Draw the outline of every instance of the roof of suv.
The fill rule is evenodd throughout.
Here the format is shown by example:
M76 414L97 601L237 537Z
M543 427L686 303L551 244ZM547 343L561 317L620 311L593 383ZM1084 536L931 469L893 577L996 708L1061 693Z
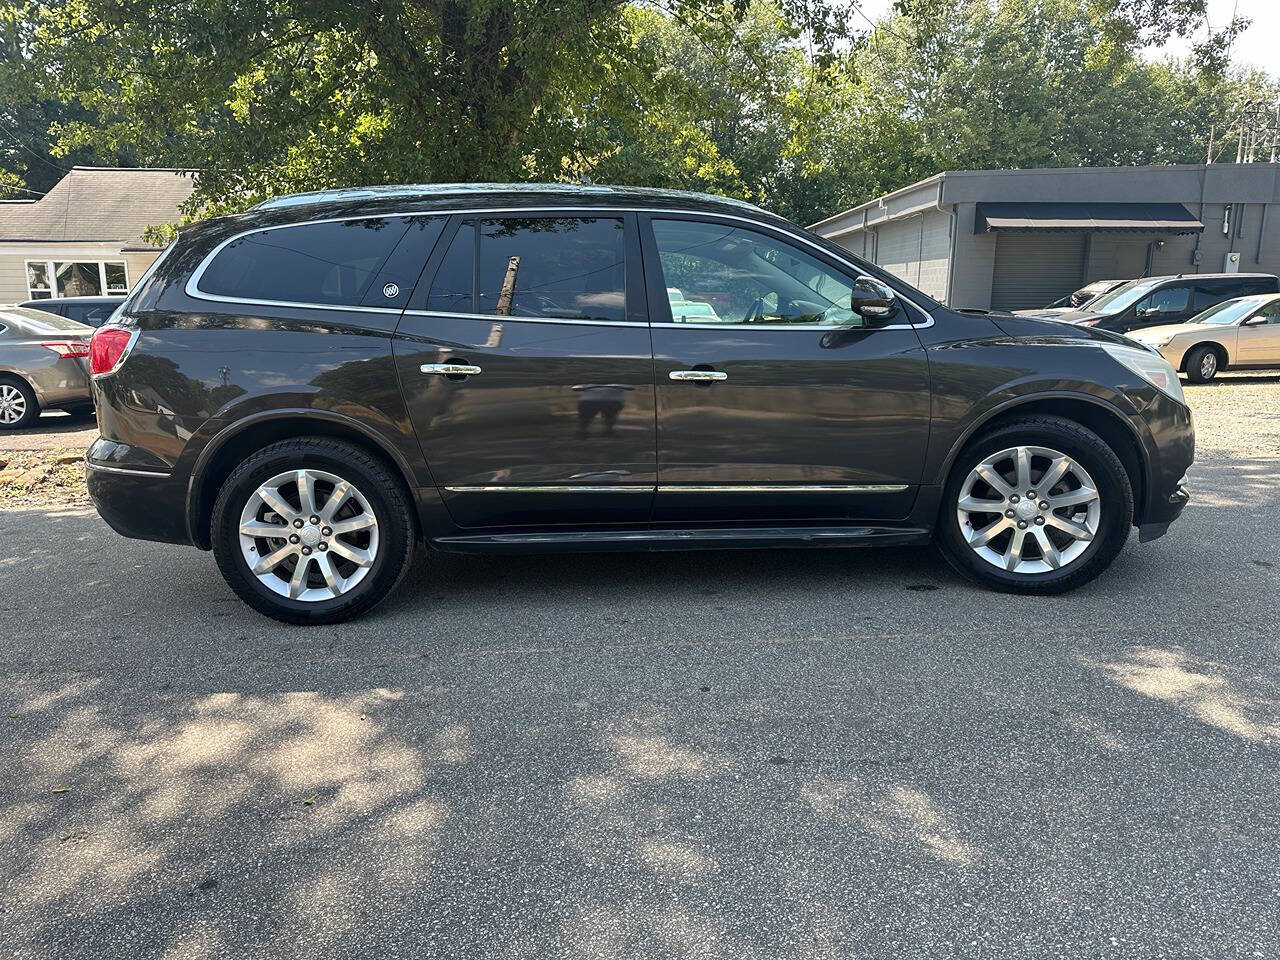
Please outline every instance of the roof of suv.
M469 203L511 202L518 206L538 204L551 200L581 204L626 204L659 206L665 208L680 206L711 210L726 207L767 215L767 211L746 202L727 197L697 192L641 187L556 183L450 183L351 187L278 196L259 203L252 210L273 210L292 207L324 205L346 207L357 201L381 206L389 200L411 205L416 209L453 205L459 200Z
M1127 282L1132 283L1149 283L1184 280L1202 280L1207 279L1216 280L1239 279L1277 279L1277 275L1264 273L1250 273L1239 272L1235 273L1200 273L1156 276L1139 278Z

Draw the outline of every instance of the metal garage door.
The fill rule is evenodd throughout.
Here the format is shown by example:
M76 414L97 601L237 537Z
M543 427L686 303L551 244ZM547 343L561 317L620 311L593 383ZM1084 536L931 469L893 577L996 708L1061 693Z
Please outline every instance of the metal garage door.
M887 223L878 228L876 253L878 263L891 273L912 284L918 283L921 257L921 217L917 215L901 221Z
M1042 307L1078 289L1083 283L1085 252L1085 234L1036 234L999 232L997 236L991 303L993 309L1009 310Z

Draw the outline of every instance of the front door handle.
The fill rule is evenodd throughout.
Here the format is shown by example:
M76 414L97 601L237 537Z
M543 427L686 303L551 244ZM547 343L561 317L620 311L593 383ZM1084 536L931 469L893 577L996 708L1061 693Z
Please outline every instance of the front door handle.
M711 382L720 382L728 379L727 373L712 370L695 369L691 370L674 370L669 373L669 378L674 381Z
M435 363L420 365L420 372L424 374L450 377L459 376L474 376L482 373L482 368L478 366L464 363Z

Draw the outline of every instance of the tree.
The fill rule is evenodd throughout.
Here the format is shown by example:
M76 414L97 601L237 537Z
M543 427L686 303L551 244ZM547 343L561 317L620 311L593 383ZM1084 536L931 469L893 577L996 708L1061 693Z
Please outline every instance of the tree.
M62 149L85 147L107 154L132 148L142 163L200 168L192 210L232 209L262 196L337 183L524 179L561 176L593 118L597 87L611 70L599 51L624 46L629 8L618 0L377 0L356 4L334 0L136 0L60 0L21 4L35 38L26 51L27 71L41 89L86 107L92 116L55 121L52 132ZM829 44L846 29L835 7L809 0L783 0L783 11L818 44ZM672 0L661 7L665 17L735 19L746 15L750 0Z

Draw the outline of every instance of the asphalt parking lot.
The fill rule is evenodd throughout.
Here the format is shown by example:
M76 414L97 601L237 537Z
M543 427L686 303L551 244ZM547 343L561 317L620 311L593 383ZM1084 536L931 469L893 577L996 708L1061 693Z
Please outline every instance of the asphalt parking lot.
M234 599L206 553L119 539L89 510L0 512L0 668L0 957L238 957L1276 957L1280 946L1280 376L1240 376L1190 389L1200 436L1191 507L1163 540L1129 547L1102 579L1064 598L1028 599L988 593L960 581L928 549L537 558L421 557L397 596L360 623L302 631L259 618Z

